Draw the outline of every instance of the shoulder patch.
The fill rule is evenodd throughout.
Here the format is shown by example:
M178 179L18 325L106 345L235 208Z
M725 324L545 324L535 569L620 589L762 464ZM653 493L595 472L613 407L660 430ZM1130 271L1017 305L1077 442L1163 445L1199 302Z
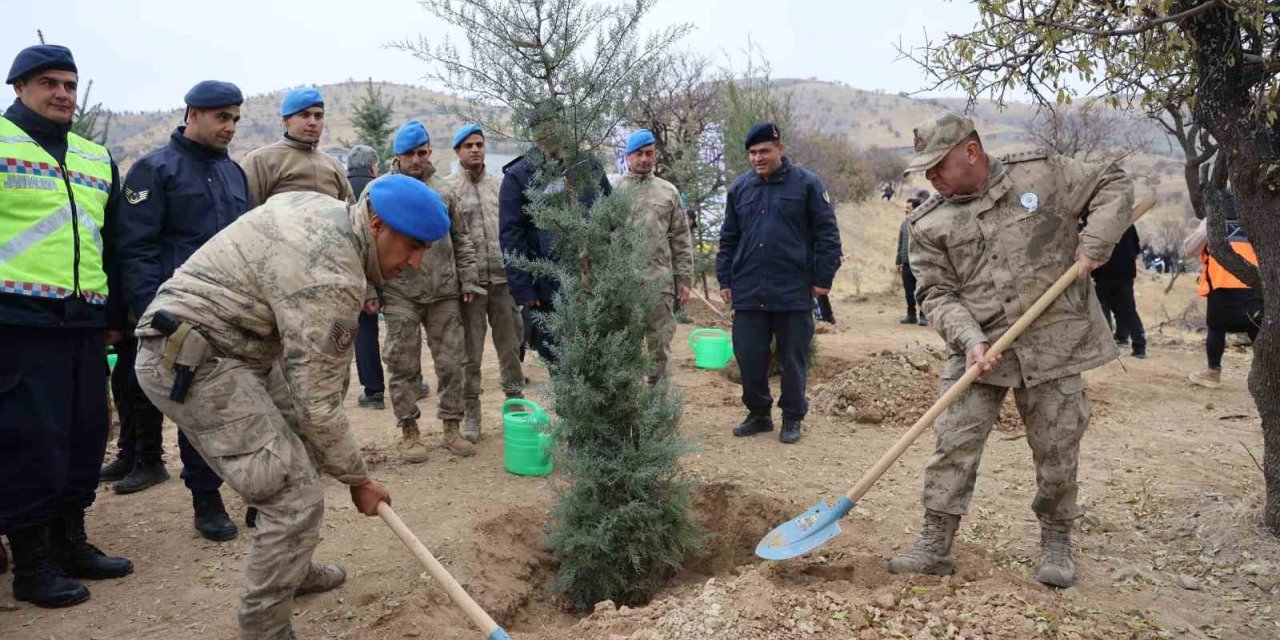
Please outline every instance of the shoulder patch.
M920 219L932 211L936 209L939 205L945 201L939 194L934 194L926 201L912 211L908 218L909 222L913 224Z
M332 356L340 356L346 353L353 343L355 338L358 325L354 320L348 320L334 319L328 331L321 349L325 353Z
M1001 162L1005 164L1011 164L1030 161L1047 159L1051 154L1045 149L1036 149L1034 150L1008 154L1000 157Z
M127 202L131 205L136 205L140 204L148 199L151 191L148 189L136 191L130 187L125 186L124 195Z

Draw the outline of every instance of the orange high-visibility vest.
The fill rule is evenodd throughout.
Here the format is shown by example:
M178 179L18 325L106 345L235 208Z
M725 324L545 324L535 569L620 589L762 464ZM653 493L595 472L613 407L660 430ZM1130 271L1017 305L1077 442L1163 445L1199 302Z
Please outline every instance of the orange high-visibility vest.
M1215 259L1211 256L1207 248L1201 251L1201 258L1203 270L1199 280L1199 295L1207 297L1212 289L1246 289L1251 288L1228 271ZM1233 240L1230 244L1234 251L1256 267L1259 263L1256 254L1250 242Z

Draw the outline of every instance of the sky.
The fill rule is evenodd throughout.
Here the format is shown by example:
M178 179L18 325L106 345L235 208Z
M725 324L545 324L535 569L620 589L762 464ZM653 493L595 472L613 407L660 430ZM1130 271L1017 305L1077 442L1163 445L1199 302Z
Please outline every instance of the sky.
M248 96L305 84L324 84L366 78L424 86L430 67L407 53L389 48L390 43L424 37L434 43L455 32L412 0L223 0L205 3L152 0L74 0L33 3L23 0L0 0L5 19L0 25L0 58L6 69L20 48L37 43L36 30L42 28L47 42L69 46L76 58L82 86L94 81L90 101L116 111L178 108L186 91L199 80L217 79L235 82ZM840 81L861 89L912 92L922 89L927 81L914 63L898 59L894 44L920 45L929 36L972 28L978 12L969 3L940 0L661 0L643 24L647 30L686 21L696 29L680 45L713 56L718 63L742 68L748 39L756 43L773 66L773 76Z

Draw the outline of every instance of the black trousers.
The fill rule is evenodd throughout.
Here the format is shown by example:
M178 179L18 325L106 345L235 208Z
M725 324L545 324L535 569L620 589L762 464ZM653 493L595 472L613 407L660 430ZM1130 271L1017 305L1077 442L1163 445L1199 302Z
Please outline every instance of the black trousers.
M1146 344L1144 327L1137 311L1134 295L1134 281L1130 279L1117 281L1095 281L1095 289L1104 311L1110 311L1114 318L1114 337L1118 340L1129 339L1134 353L1144 353Z
M116 346L118 357L116 366L111 375L111 388L120 422L120 432L117 443L120 455L131 457L147 462L161 461L163 453L162 431L164 416L151 402L139 385L134 367L137 351L137 339L129 335ZM221 487L222 481L212 470L187 439L180 429L178 435L178 448L183 467L181 476L188 489L195 494L216 491Z
M907 306L907 316L912 317L917 317L916 306L915 292L917 285L917 280L909 264L905 263L901 265L901 278Z
M1247 333L1251 340L1256 340L1263 318L1263 298L1249 289L1213 289L1207 297L1206 338L1206 356L1210 368L1220 368L1222 359L1226 346L1226 334L1231 333Z
M549 367L558 363L552 348L553 344L550 333L536 323L536 317L554 310L551 302L541 301L538 307L521 307L521 313L524 330L524 342L525 346L534 348Z
M84 509L93 503L109 433L107 366L103 329L48 329L6 326L0 328L0 533L16 531L51 520L62 509Z
M359 322L355 345L355 354L358 378L360 383L364 389L366 396L385 392L385 383L379 350L379 338L378 315L361 312L359 316Z
M769 374L771 345L776 338L778 359L781 367L781 386L778 404L785 419L803 419L809 409L806 394L808 353L814 330L814 317L809 311L791 312L735 311L733 317L733 338L734 354L740 368L743 390L742 401L751 414L768 415L772 411L773 399L769 384Z

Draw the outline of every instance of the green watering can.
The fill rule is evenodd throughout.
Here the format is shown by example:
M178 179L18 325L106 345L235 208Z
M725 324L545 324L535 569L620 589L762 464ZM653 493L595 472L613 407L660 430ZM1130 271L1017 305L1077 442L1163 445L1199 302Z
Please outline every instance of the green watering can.
M107 347L107 352L106 359L108 364L109 370L114 370L118 358L118 354L116 353L114 345L112 345Z
M689 344L695 355L695 364L696 368L717 370L725 367L733 355L732 343L727 333L721 329L703 328L692 331L689 337Z
M525 476L543 476L551 473L553 469L551 454L552 438L548 431L551 425L550 418L538 404L524 399L514 398L506 401L503 405L503 422L504 468L513 474Z

